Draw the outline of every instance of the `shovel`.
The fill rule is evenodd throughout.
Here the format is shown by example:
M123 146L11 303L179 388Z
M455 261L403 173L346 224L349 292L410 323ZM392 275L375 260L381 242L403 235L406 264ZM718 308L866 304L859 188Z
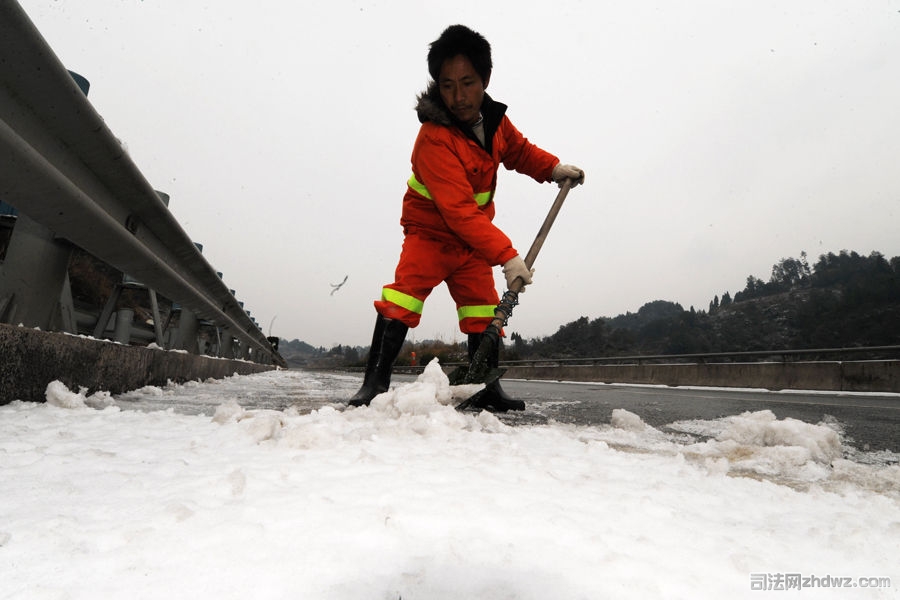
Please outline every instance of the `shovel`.
M491 368L488 363L488 359L493 353L498 344L502 329L506 325L514 307L518 304L518 296L525 286L524 281L520 278L516 278L504 294L495 310L493 319L485 330L482 340L469 365L459 367L448 376L451 385L480 383L489 384L501 377L506 370ZM566 179L562 184L561 188L524 260L527 268L531 269L555 219L559 212L568 192L572 186L572 180ZM456 408L462 410L469 406L474 396L460 403Z

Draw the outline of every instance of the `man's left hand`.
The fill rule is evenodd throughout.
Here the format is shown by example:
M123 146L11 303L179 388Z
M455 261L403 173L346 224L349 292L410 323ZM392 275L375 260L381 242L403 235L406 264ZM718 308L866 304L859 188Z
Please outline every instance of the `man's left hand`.
M502 271L505 277L508 289L511 289L513 283L517 278L522 280L522 291L524 291L524 286L531 284L534 269L529 269L523 259L518 255L503 264Z

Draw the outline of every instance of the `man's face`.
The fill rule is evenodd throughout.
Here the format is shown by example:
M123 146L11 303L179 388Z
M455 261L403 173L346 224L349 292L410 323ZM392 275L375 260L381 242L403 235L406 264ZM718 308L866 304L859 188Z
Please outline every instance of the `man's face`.
M478 120L487 84L476 71L468 58L462 55L458 55L444 61L439 75L438 84L441 96L445 104L455 117L464 123L471 125Z

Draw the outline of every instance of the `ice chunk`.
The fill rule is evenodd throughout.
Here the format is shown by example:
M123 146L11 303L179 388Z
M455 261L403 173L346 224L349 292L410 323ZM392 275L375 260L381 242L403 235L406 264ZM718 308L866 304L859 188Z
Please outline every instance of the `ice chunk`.
M76 408L87 408L83 394L70 391L65 384L58 380L54 380L48 384L45 392L46 402L51 405L63 408L73 409Z
M798 447L807 449L812 460L821 463L829 463L836 458L840 458L842 449L839 435L832 428L822 425L811 424L792 418L779 419L769 410L747 412L729 418L727 427L716 437L720 440L732 440L744 446L773 447Z
M649 427L639 416L624 409L613 409L611 419L611 425L616 428L636 432L642 432Z
M233 398L219 405L216 409L212 420L216 423L222 424L230 422L235 422L239 421L245 411Z

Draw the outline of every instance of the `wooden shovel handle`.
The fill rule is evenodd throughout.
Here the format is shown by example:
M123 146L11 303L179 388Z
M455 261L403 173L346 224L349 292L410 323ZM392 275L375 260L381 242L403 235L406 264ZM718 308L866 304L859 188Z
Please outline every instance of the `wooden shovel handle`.
M549 211L524 260L528 269L531 269L542 246L559 212L568 193L572 186L573 181L567 178L563 182L555 200ZM524 286L520 284L517 289L513 290L519 293ZM511 288L521 281L517 279Z
M541 249L571 187L572 187L573 181L567 178L563 182L555 200L552 205L543 223L524 260L527 268L531 269L535 261L538 254ZM508 315L502 310L496 310L495 317L491 324L499 330L503 326ZM517 295L524 289L525 285L524 281L521 277L517 277L512 283L509 288L510 291Z

